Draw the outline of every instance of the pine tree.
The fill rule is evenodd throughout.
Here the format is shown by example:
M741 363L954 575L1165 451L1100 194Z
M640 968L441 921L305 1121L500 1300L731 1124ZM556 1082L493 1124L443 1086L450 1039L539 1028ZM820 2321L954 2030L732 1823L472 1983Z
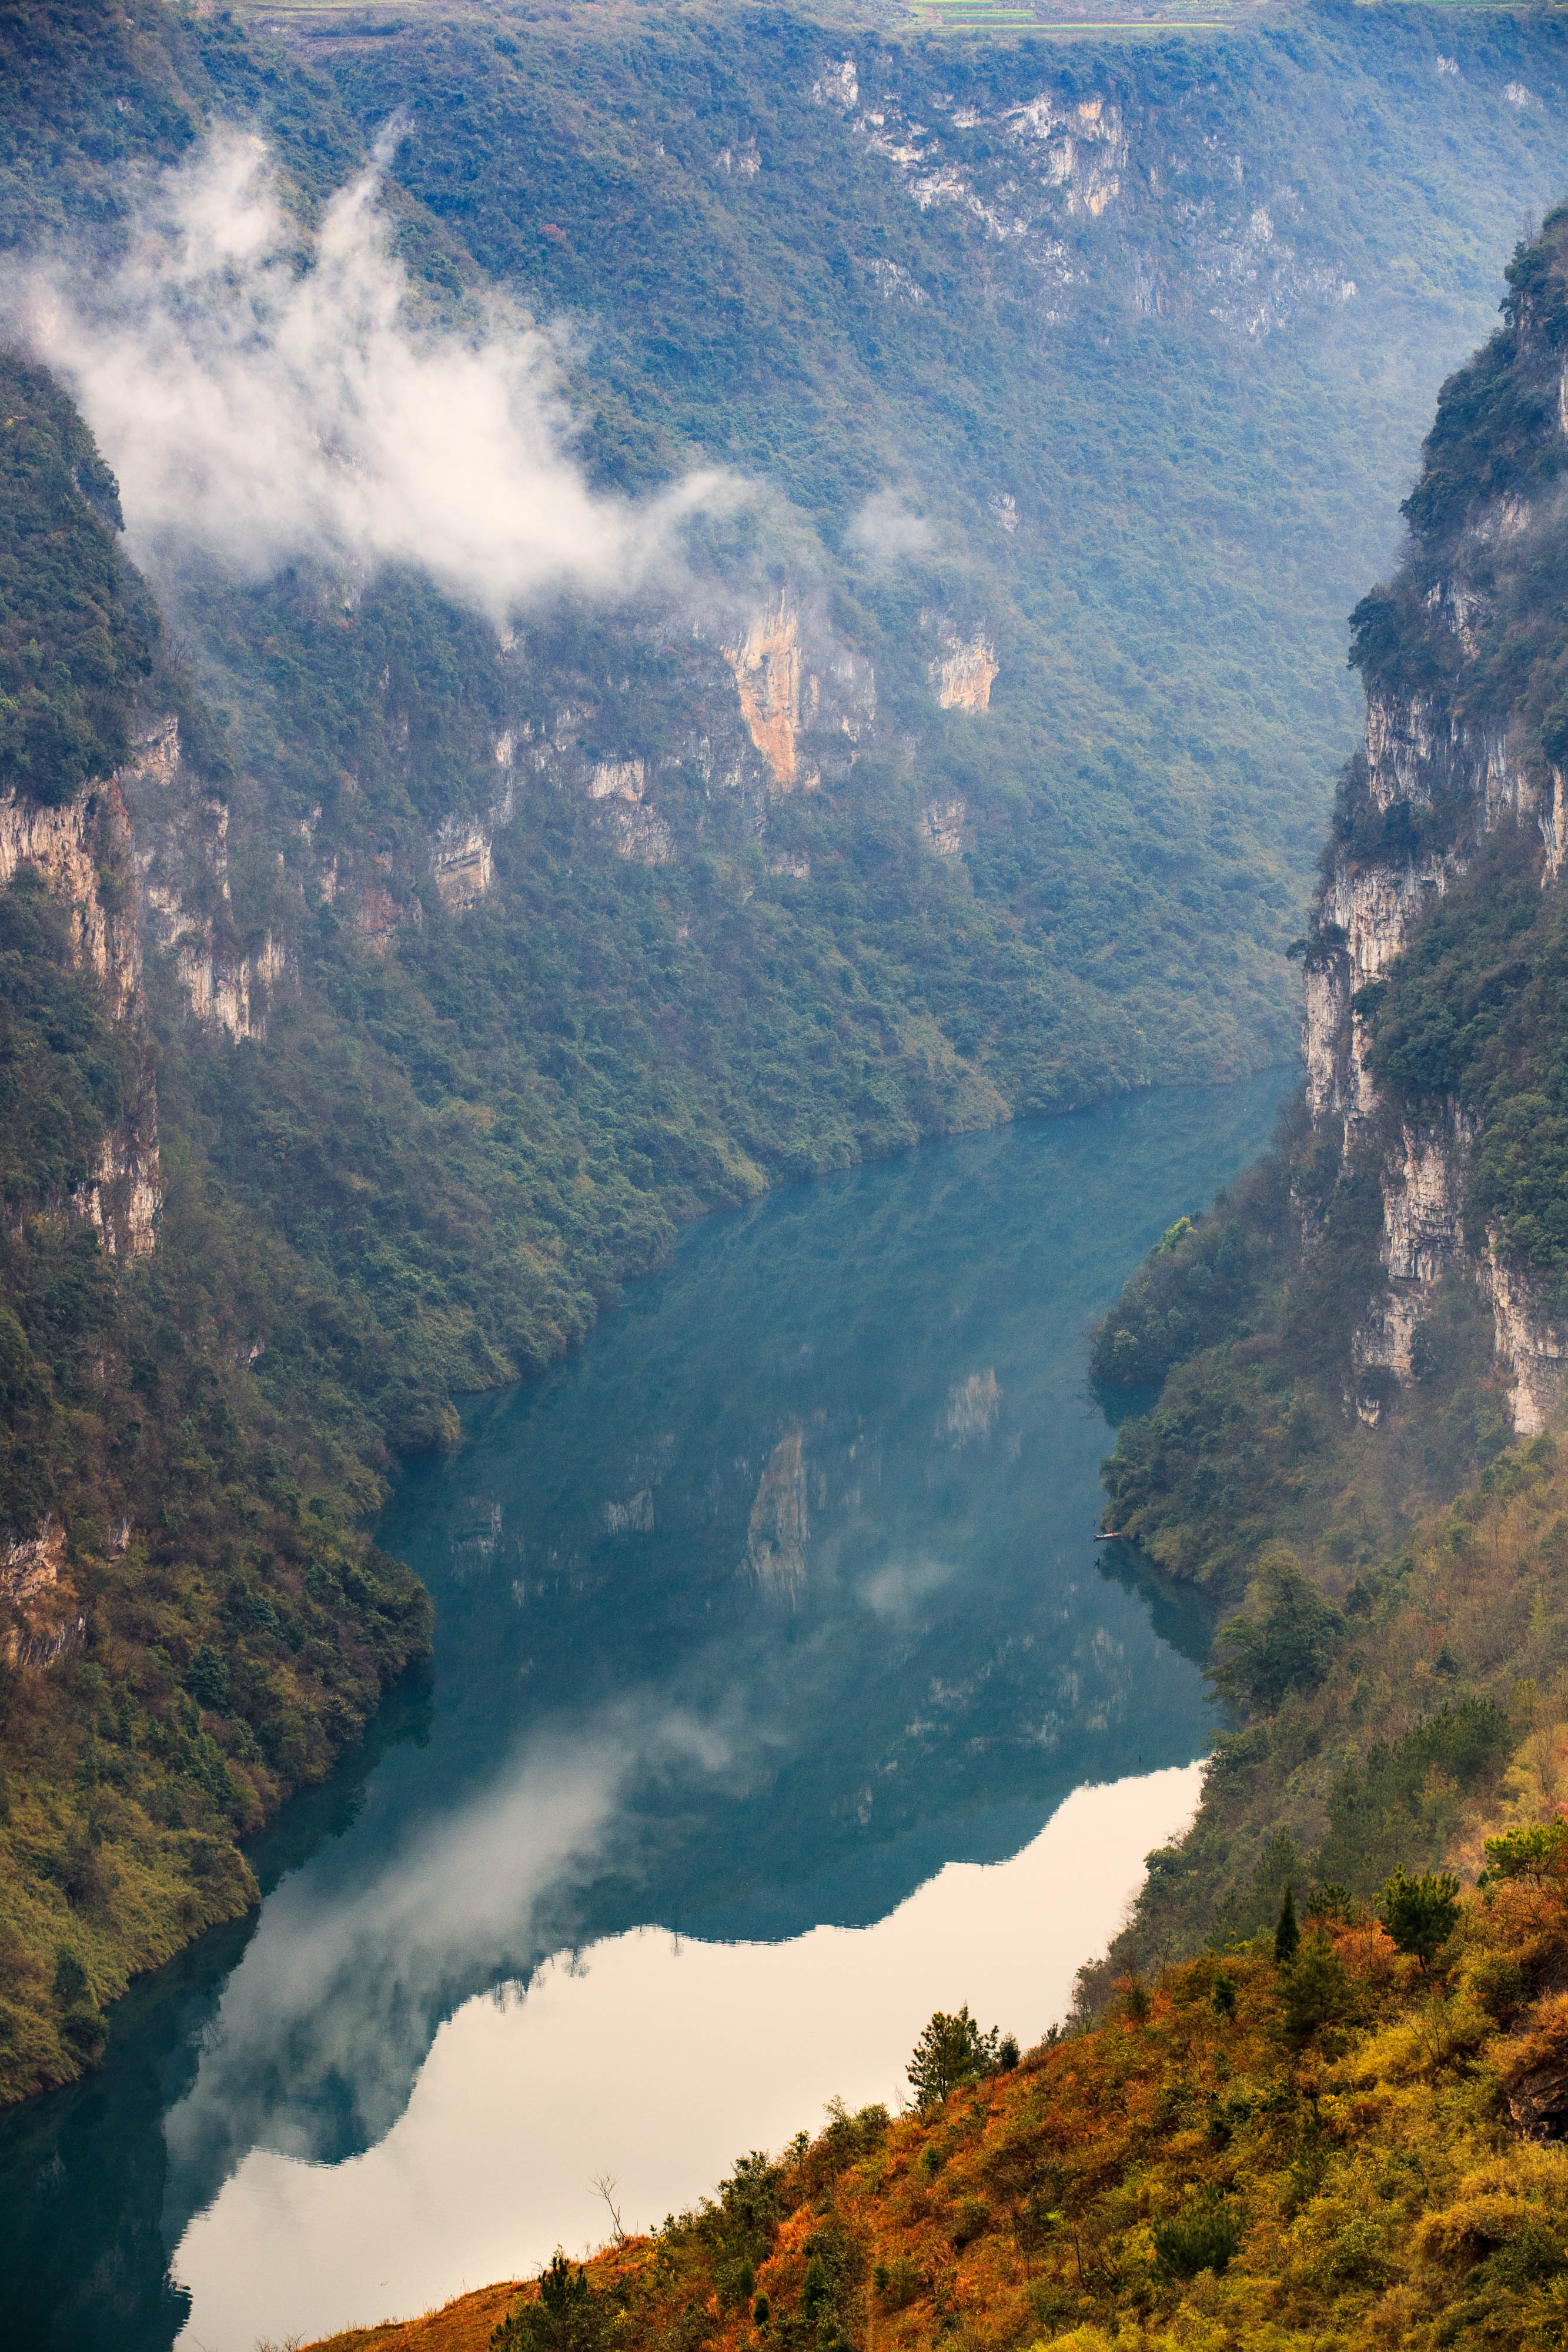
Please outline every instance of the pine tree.
M1273 1950L1276 1966L1289 1967L1294 1960L1301 1941L1291 1885L1286 1883L1279 1920L1275 1931Z

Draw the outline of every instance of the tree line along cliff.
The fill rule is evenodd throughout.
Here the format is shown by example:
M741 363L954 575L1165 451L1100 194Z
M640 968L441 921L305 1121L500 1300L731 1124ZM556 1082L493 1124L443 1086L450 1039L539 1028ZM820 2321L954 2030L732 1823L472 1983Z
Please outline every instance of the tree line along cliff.
M1221 1631L1215 1677L1243 1725L1219 1743L1197 1831L1157 1864L1124 1952L1257 1918L1307 1863L1363 1889L1394 1837L1431 1861L1449 1852L1466 1798L1512 1784L1547 1808L1556 1781L1521 1774L1504 1727L1516 1688L1536 1694L1556 1719L1568 1641L1554 1566L1561 1521L1518 1515L1517 1498L1550 1471L1564 1394L1561 700L1567 648L1561 586L1568 219L1557 212L1510 265L1502 327L1444 390L1406 514L1410 543L1397 572L1355 608L1352 649L1367 691L1366 742L1342 776L1304 955L1308 1087L1271 1156L1208 1212L1168 1234L1096 1336L1095 1370L1107 1384L1158 1388L1151 1409L1124 1422L1106 1476L1113 1522L1169 1569L1244 1610Z

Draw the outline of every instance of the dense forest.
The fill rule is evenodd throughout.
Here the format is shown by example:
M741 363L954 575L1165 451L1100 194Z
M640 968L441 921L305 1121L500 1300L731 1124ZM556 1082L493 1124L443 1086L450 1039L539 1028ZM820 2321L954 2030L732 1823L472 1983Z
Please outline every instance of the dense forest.
M4 766L5 1596L0 2082L11 2096L79 2072L127 1979L254 1895L239 1840L345 1746L425 1640L423 1599L365 1534L398 1458L456 1440L462 1395L545 1367L693 1216L869 1153L1166 1078L1237 1076L1292 1050L1291 940L1353 705L1338 685L1340 614L1390 551L1393 502L1442 371L1483 329L1496 254L1555 187L1563 39L1552 20L1313 8L1207 43L951 45L758 11L709 18L335 13L289 21L26 0L0 17L0 232L19 296L0 461L0 765ZM575 576L502 622L444 541L286 531L261 565L201 524L250 480L254 439L159 506L144 426L161 358L238 283L254 327L344 253L392 305L364 347L413 373L462 354L528 369L550 479L591 518L632 517L703 467L740 483L624 594ZM239 139L275 208L265 271L219 270L172 300L154 260ZM1497 1441L1482 1391L1450 1374L1434 1499ZM1253 1298L1284 1278L1251 1224L1235 1277ZM328 439L316 381L291 384L307 443Z
M934 2017L910 2064L910 2112L837 2111L777 2158L744 2158L711 2200L574 2270L561 2256L535 2281L491 2287L400 2332L371 2328L334 2340L334 2352L652 2342L737 2346L968 2343L1111 2347L1552 2344L1562 2336L1568 2277L1563 2041L1568 1501L1560 1433L1564 1351L1560 852L1563 625L1558 578L1568 303L1568 213L1516 252L1498 333L1445 387L1406 513L1411 539L1397 572L1355 609L1354 649L1369 700L1365 751L1345 765L1305 935L1308 1086L1267 1158L1206 1211L1176 1221L1093 1337L1094 1376L1126 1413L1104 1479L1116 1530L1220 1604L1210 1677L1226 1711L1193 1832L1149 1858L1147 1885L1107 1960L1081 1973L1075 2013L1024 2055L967 2017Z
M1562 914L1556 885L1563 627L1556 576L1567 218L1558 212L1510 266L1502 328L1444 390L1407 514L1411 546L1396 575L1355 608L1354 648L1369 696L1368 749L1343 775L1308 934L1310 1103L1291 1114L1275 1152L1203 1215L1181 1221L1133 1280L1094 1342L1097 1377L1154 1401L1124 1422L1105 1478L1117 1528L1235 1608L1220 1635L1213 1677L1239 1723L1218 1745L1197 1830L1157 1865L1120 1957L1257 1925L1290 1878L1318 1874L1366 1894L1396 1850L1413 1864L1461 1858L1464 1809L1478 1797L1549 1808L1556 1790L1552 1740L1567 1651L1554 1563L1563 1523L1523 1499L1552 1487L1563 1272ZM1540 1706L1539 1771L1516 1753L1510 1711ZM1433 1507L1461 1479L1470 1489L1446 1517Z

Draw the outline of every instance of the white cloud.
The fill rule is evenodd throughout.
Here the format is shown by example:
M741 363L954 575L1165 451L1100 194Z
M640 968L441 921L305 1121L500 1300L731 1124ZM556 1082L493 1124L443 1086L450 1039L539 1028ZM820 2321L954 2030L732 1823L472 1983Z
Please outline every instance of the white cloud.
M397 562L423 567L445 591L497 622L540 594L569 588L608 597L635 588L669 554L683 515L735 502L739 486L709 473L642 503L594 493L573 456L556 341L496 301L471 334L418 322L378 197L383 156L332 198L309 252L281 201L270 157L260 142L231 129L214 134L195 162L162 175L140 215L128 257L110 270L42 261L23 278L16 325L34 354L68 383L120 481L132 551L157 564L199 549L256 578L302 557L369 571Z
M895 491L883 490L867 499L852 520L845 533L847 544L862 551L873 563L886 563L924 556L936 549L936 534L932 521L911 511Z

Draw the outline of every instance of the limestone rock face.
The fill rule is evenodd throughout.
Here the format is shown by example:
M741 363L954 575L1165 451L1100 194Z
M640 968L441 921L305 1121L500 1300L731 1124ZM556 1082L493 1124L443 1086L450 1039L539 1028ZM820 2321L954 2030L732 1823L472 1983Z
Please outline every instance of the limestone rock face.
M837 641L785 588L776 603L751 615L744 628L723 644L722 653L734 678L742 719L750 743L762 759L773 790L814 790L821 782L821 760L806 757L804 738L837 737L849 745L858 744L869 732L875 717L875 680L870 663Z
M229 810L192 774L181 752L176 721L172 717L156 722L134 772L134 830L147 932L151 944L172 958L178 982L193 1014L203 1023L224 1029L235 1039L265 1037L267 1006L275 992L293 982L293 956L286 943L267 931L258 945L243 946L235 932L228 875Z
M1419 916L1445 887L1454 867L1450 859L1436 858L1397 866L1352 867L1343 858L1338 859L1320 898L1320 948L1308 967L1303 1019L1303 1043L1308 1072L1310 1102L1315 1117L1343 1116L1349 1130L1375 1109L1375 1090L1366 1066L1364 1025L1351 1004L1355 992L1382 975L1402 951Z
M122 881L131 853L131 827L119 777L110 777L65 807L36 807L8 793L0 796L0 884L8 883L22 865L35 866L68 907L74 961L102 982L115 1018L124 1018L140 1005L142 978L140 938L133 912L124 907L110 912L99 886L99 869L112 869Z
M807 88L814 103L840 120L841 135L923 212L949 209L977 227L985 241L1010 247L1037 289L1041 320L1048 325L1073 315L1088 289L1112 287L1144 315L1202 317L1251 341L1288 328L1304 314L1324 315L1357 299L1357 283L1315 237L1308 253L1296 241L1308 215L1301 190L1281 183L1268 151L1213 134L1197 117L1197 99L1145 104L1132 88L1087 89L1070 99L1058 88L1000 106L928 89L917 98L884 50L869 58L864 78L854 53L822 56Z
M1480 1280L1493 1309L1498 1355L1507 1359L1514 1374L1510 1402L1514 1430L1519 1436L1536 1435L1568 1400L1568 1328L1549 1318L1528 1277L1499 1262L1490 1235L1480 1266Z
M12 1664L47 1665L78 1646L85 1637L85 1616L67 1570L67 1538L63 1524L50 1513L33 1535L0 1538L0 1654Z
M32 866L66 906L74 962L100 983L111 1019L127 1026L142 1043L135 1100L107 1138L98 1168L72 1197L71 1208L95 1224L110 1250L134 1257L152 1251L162 1195L158 1158L156 1097L145 1021L137 864L125 791L142 762L97 782L68 806L41 809L10 793L0 796L0 882L8 882L21 866ZM167 758L167 721L143 745L143 761L152 767Z
M940 856L955 856L961 854L965 845L968 812L966 802L959 796L933 801L922 814L921 829L931 848Z
M792 788L799 780L797 740L800 724L802 667L798 614L783 592L777 606L757 616L742 637L722 648L734 676L743 719L752 743L767 763L774 783L783 789Z
M1383 1205L1382 1260L1387 1275L1387 1294L1371 1306L1352 1344L1355 1371L1409 1378L1415 1336L1437 1283L1452 1268L1469 1265L1492 1306L1497 1349L1513 1367L1511 1402L1516 1432L1533 1434L1568 1392L1568 1339L1545 1316L1530 1279L1502 1263L1495 1236L1478 1255L1466 1244L1462 1206L1474 1129L1455 1101L1426 1123L1391 1122L1369 1069L1366 1024L1355 1006L1357 992L1381 978L1406 948L1427 908L1467 867L1482 838L1506 826L1523 826L1542 842L1542 887L1557 880L1566 828L1561 771L1531 772L1507 724L1473 725L1458 715L1459 693L1451 685L1419 694L1369 693L1365 740L1367 804L1382 815L1446 806L1462 813L1445 846L1379 859L1340 850L1321 890L1306 977L1302 1025L1309 1106L1316 1126L1331 1136L1346 1163L1357 1153L1374 1154ZM1522 527L1517 515L1493 509L1462 541L1454 577L1437 583L1425 601L1460 645L1459 683L1471 652L1478 600L1461 577L1465 547ZM1373 1422L1380 1410L1376 1382L1358 1381L1356 1409Z
M434 861L436 884L443 901L450 911L460 914L479 902L491 887L493 866L491 840L479 825L456 827L438 837Z
M988 709L991 688L1000 672L994 647L982 634L967 639L960 636L951 622L945 618L939 626L940 648L926 669L940 709L979 712Z
M589 797L601 804L601 818L620 855L649 866L665 863L674 856L674 839L665 820L646 803L647 778L645 762L639 758L597 763L589 782Z

